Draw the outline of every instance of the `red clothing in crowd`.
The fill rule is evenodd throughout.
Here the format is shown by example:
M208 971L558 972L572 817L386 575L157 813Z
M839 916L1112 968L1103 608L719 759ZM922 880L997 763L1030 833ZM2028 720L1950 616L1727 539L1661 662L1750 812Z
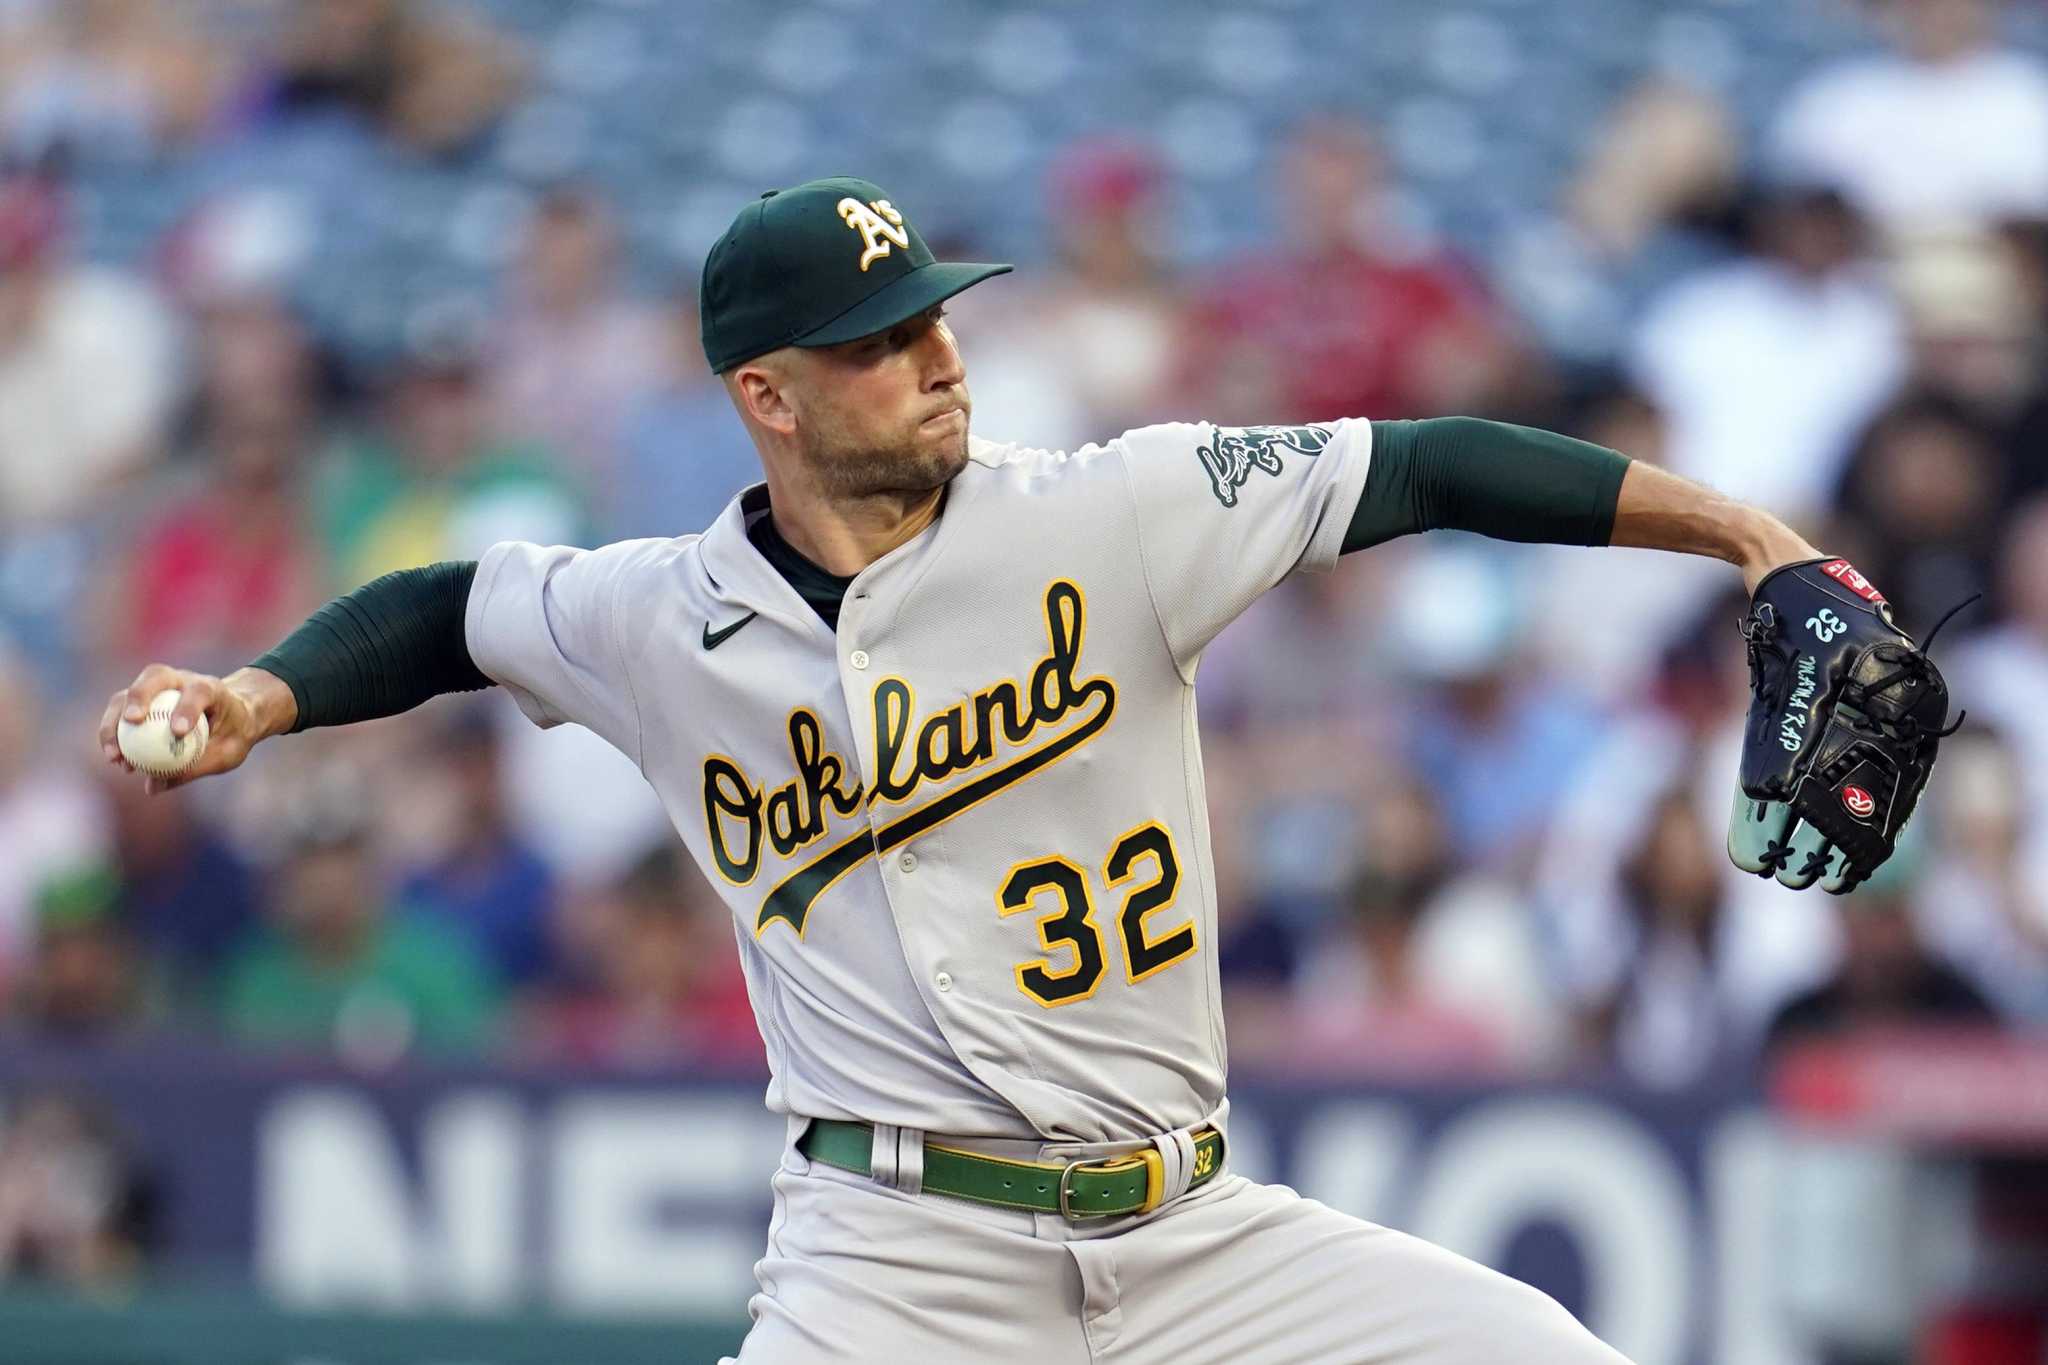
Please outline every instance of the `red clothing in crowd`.
M1287 257L1247 262L1225 273L1217 285L1197 300L1188 332L1191 394L1229 393L1235 401L1272 405L1268 411L1212 414L1223 421L1317 421L1348 417L1388 418L1430 415L1467 385L1451 367L1490 356L1498 333L1480 289L1461 270L1440 258L1394 259L1348 248L1321 258ZM1246 370L1263 379L1245 383Z
M121 610L127 633L121 648L135 657L176 658L204 662L227 658L246 659L270 647L313 607L320 577L312 550L294 516L272 507L230 506L227 499L203 496L176 508L144 531L122 590Z

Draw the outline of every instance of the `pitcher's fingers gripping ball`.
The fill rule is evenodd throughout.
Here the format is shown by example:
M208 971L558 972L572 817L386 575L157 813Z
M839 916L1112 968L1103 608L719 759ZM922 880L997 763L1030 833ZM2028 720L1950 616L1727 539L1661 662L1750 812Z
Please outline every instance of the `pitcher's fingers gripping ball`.
M1761 580L1741 629L1748 644L1752 692L1728 845L1732 860L1745 870L1801 890L1819 881L1827 892L1846 894L1887 860L1931 772L1947 714L1948 688L1924 649L1896 626L1884 595L1843 559L1791 563Z
M135 769L154 777L170 777L182 773L198 760L208 744L209 724L203 711L185 735L174 734L170 720L182 694L177 689L167 689L156 694L150 702L144 719L138 722L122 717L117 728L117 742L122 755Z

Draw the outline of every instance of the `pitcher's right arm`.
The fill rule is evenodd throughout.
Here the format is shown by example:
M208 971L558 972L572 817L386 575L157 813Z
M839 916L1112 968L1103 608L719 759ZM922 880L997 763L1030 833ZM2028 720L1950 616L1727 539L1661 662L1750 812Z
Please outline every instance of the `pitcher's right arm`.
M211 731L206 750L192 767L174 777L148 777L145 788L153 794L240 766L255 745L275 735L396 715L442 693L477 690L493 684L472 660L464 629L467 604L478 567L476 561L452 561L386 575L322 606L272 651L223 678L158 663L145 667L131 684L111 697L98 728L101 747L109 762L127 769L115 737L120 720L141 721L151 699L168 688L181 693L170 723L174 734L185 735L204 713Z

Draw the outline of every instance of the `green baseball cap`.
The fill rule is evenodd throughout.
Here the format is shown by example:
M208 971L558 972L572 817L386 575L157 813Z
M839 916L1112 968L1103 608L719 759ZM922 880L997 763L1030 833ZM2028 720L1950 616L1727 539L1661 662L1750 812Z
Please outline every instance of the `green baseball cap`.
M831 177L768 193L742 209L706 258L700 292L700 323L705 354L715 374L787 345L826 346L853 340L891 327L985 279L1012 270L1011 264L938 263L908 217L874 183L850 177Z

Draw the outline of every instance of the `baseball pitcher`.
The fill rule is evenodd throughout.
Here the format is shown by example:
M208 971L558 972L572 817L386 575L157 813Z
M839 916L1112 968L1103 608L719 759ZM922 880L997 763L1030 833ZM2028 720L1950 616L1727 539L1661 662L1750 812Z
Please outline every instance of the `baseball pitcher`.
M1620 1359L1545 1295L1444 1250L1232 1173L1216 953L1216 902L1192 681L1209 641L1276 582L1400 535L1446 526L1522 541L1658 547L1731 561L1756 595L1748 625L1758 692L1730 842L1738 862L1792 885L1846 890L1884 858L1925 776L1947 703L1938 676L1890 620L1877 589L1767 515L1609 451L1537 431L1465 419L1221 428L1201 421L1148 427L1070 452L1030 449L971 434L971 392L943 301L1010 267L935 262L909 212L876 184L838 177L766 194L740 211L702 272L702 338L765 474L705 531L583 550L518 543L380 579L324 607L271 653L222 680L154 664L109 703L100 738L114 763L116 725L167 687L181 690L174 731L208 718L213 739L195 768L152 789L231 769L263 738L400 712L438 693L503 686L536 725L584 724L633 759L728 906L773 1075L766 1102L789 1123L742 1361L1199 1362L1594 1362Z

